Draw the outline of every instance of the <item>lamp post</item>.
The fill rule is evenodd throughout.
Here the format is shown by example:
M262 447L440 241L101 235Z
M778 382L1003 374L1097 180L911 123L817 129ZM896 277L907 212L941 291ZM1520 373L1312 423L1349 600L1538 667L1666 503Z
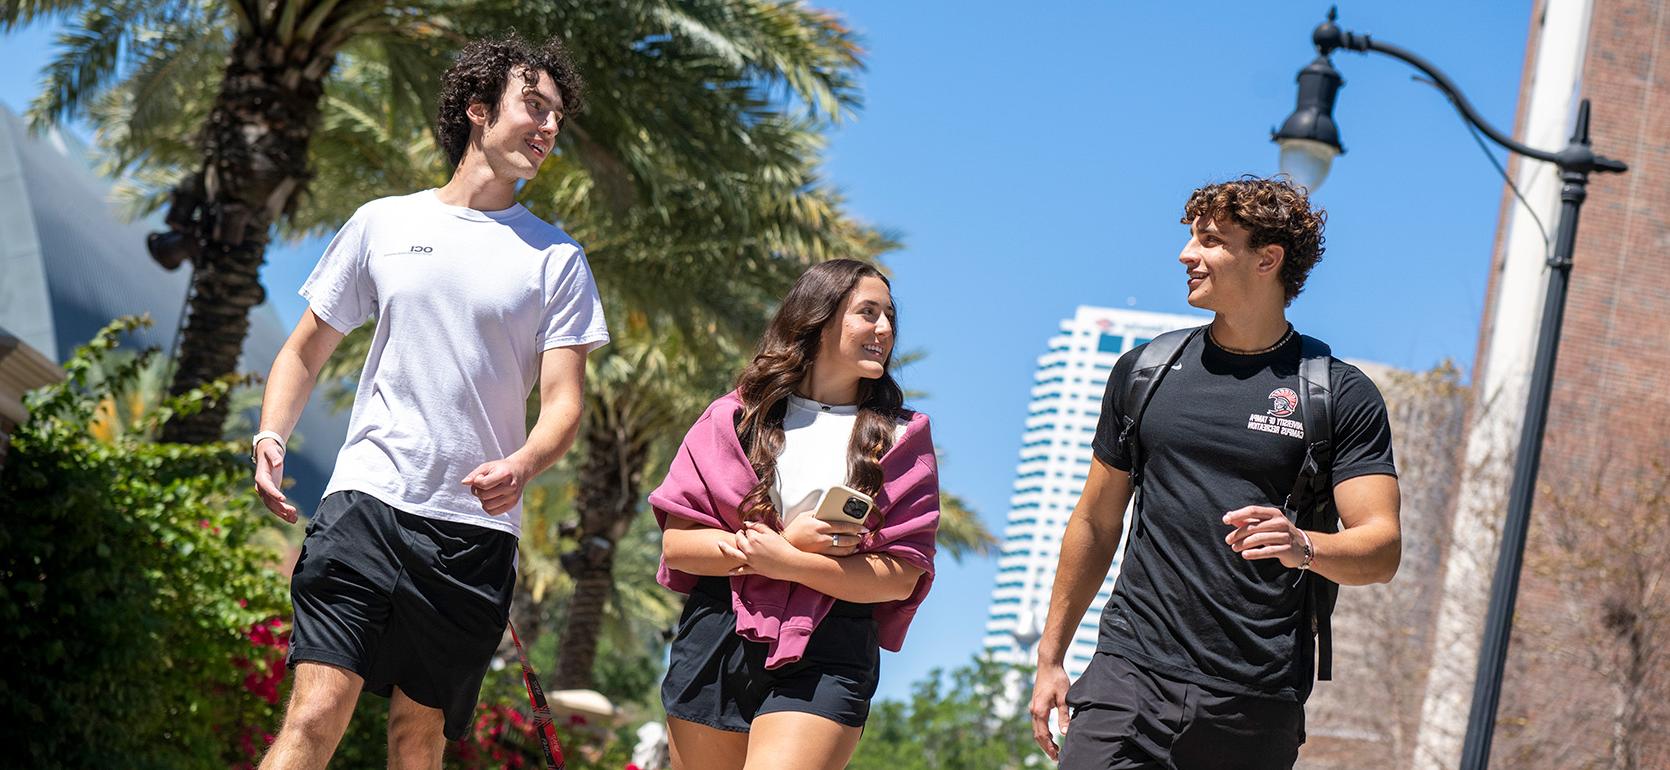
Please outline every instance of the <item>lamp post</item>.
M1461 765L1466 770L1482 770L1487 767L1536 481L1579 216L1590 173L1621 173L1628 169L1624 163L1594 154L1589 141L1590 103L1582 99L1572 135L1566 146L1555 153L1519 143L1483 120L1448 77L1420 57L1400 47L1336 27L1337 12L1331 8L1327 20L1314 29L1312 40L1320 56L1300 72L1297 109L1271 137L1281 146L1282 169L1312 190L1323 181L1334 157L1343 152L1331 111L1342 81L1328 57L1336 50L1382 53L1404 61L1424 73L1451 100L1463 118L1498 145L1523 156L1555 164L1561 172L1561 212L1553 251L1547 262L1549 273L1525 414L1481 648Z

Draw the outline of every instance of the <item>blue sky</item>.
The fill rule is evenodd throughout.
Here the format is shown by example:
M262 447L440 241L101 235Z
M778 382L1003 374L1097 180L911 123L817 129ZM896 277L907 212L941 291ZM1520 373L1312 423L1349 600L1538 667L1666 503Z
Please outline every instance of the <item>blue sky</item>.
M1276 152L1267 135L1293 108L1295 75L1314 55L1308 35L1329 7L1319 2L1116 3L858 2L814 2L841 13L863 36L868 53L862 114L833 134L826 170L859 217L901 234L906 248L890 256L901 315L900 345L929 353L899 376L907 387L929 395L915 405L931 415L944 455L942 483L974 504L995 532L1003 525L1034 362L1058 323L1082 303L1185 313L1179 209L1194 186L1240 174L1275 172ZM1326 254L1289 316L1300 330L1327 339L1340 355L1422 370L1447 358L1471 368L1503 188L1496 174L1442 95L1390 58L1342 52L1333 57L1346 82L1336 111L1346 152L1314 199L1329 210ZM1342 2L1340 25L1411 49L1445 69L1486 117L1511 132L1531 4L1407 1L1398 3ZM881 696L901 698L930 667L958 665L978 651L996 560L943 561L938 581L902 654L885 656ZM34 94L33 76L47 60L50 34L36 27L9 35L0 46L0 102L20 111ZM274 304L291 321L305 308L294 294L322 245L311 242L274 249L265 275Z

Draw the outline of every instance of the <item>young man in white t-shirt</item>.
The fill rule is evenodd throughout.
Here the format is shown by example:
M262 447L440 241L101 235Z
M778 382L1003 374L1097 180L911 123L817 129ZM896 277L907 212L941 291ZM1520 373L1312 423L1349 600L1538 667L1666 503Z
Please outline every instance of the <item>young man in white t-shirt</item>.
M323 365L347 332L374 316L377 324L355 399L350 428L320 506L311 521L291 583L295 617L289 660L296 679L284 724L261 768L322 768L335 751L362 690L388 696L390 768L439 768L445 741L465 735L491 658L509 618L523 486L567 451L577 433L586 353L609 340L598 295L582 250L564 231L514 203L517 183L535 177L565 118L579 107L580 80L558 42L535 48L513 37L470 44L444 76L437 133L456 171L443 188L368 202L340 231L301 290L310 307L271 367L254 447L256 489L272 513L294 524L298 512L280 490L285 438L293 428ZM534 429L526 430L526 398L538 381L541 409Z

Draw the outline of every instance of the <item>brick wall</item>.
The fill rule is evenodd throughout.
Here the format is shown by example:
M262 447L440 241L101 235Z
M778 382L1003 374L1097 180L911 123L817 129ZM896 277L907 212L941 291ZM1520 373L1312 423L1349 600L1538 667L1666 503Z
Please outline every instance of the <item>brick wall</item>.
M1670 4L1662 0L1595 0L1582 92L1593 101L1592 141L1598 152L1630 163L1628 174L1593 177L1580 225L1549 420L1549 453L1544 463L1564 464L1564 458L1592 460L1663 437L1652 430L1670 421Z
M1643 482L1661 482L1670 438L1670 0L1594 0L1581 91L1593 104L1591 139L1597 152L1629 163L1628 174L1591 177L1579 229L1539 477L1539 488L1503 695L1493 766L1628 766L1610 739L1621 708L1646 708L1639 720L1661 720L1670 659L1660 658L1643 671L1628 671L1628 634L1670 634L1670 620L1659 607L1656 622L1634 617L1632 630L1608 627L1608 612L1628 612L1640 596L1629 585L1643 573L1670 579L1670 534L1646 525L1664 514L1642 495ZM1670 736L1651 728L1635 741L1635 766L1658 767L1670 762ZM1644 704L1630 702L1632 695L1654 695Z

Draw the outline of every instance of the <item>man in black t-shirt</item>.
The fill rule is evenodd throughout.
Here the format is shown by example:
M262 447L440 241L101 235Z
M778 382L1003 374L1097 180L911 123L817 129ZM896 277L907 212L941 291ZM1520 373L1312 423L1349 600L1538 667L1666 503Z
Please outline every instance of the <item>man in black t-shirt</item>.
M1390 581L1400 559L1399 496L1385 406L1374 384L1354 366L1332 362L1332 484L1342 530L1336 533L1302 531L1280 510L1297 477L1306 445L1298 414L1300 341L1284 314L1322 253L1324 212L1312 209L1303 190L1285 181L1249 177L1197 189L1183 209L1191 237L1181 254L1191 305L1216 313L1206 333L1195 335L1160 382L1141 418L1142 495L1116 588L1101 617L1097 655L1071 688L1062 661L1076 625L1100 586L1118 546L1126 508L1132 496L1132 457L1119 440L1125 391L1141 347L1122 356L1109 378L1087 484L1064 533L1031 706L1036 741L1063 769L1179 768L1291 768L1304 738L1303 704L1311 689L1315 642L1298 577L1305 568L1342 585ZM1053 710L1066 737L1059 750L1048 727Z

